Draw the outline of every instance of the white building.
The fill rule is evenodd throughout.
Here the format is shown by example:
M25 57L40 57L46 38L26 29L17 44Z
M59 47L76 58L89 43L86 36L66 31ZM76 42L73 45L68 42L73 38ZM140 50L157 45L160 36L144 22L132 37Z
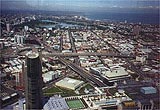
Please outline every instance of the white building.
M45 83L58 78L60 76L60 72L56 71L50 71L44 74L42 74L43 80Z
M143 64L146 60L146 56L136 56L136 60L137 62L141 62Z
M24 30L27 31L29 30L29 27L28 26L24 26Z
M8 23L7 22L6 27L7 31L10 32L10 24Z
M130 77L130 75L128 73L125 69L126 68L116 65L118 66L111 66L110 68L102 67L90 68L90 70L91 72L100 76L106 77L105 78L109 81L117 81L117 80L125 78Z
M66 77L66 78L63 79L55 83L57 84L54 85L61 87L69 89L74 90L81 86L84 82L79 80L74 79Z
M15 35L14 38L14 42L18 44L23 44L24 42L24 36L20 35Z

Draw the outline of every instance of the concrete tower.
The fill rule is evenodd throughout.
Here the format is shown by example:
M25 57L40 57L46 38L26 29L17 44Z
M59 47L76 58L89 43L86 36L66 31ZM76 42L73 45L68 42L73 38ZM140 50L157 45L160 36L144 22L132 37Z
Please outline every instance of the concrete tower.
M26 61L27 68L26 81L25 89L26 93L25 95L26 99L26 108L27 110L36 109L40 109L38 110L42 109L42 70L41 61L39 55L39 53L35 52L29 52L31 53L27 53L26 58L27 56Z

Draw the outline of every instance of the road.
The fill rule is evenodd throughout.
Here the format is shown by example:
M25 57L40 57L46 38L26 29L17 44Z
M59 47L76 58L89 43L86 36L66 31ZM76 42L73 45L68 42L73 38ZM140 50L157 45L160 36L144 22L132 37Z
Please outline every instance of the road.
M46 57L49 56L53 57L52 56L67 57L71 57L84 56L101 56L112 57L127 58L134 58L136 57L131 55L127 55L112 53L104 53L92 52L78 53L59 53L56 52L52 53L43 53L41 54L45 57L46 55Z
M48 57L48 56L52 57L56 56L58 57L60 61L73 70L88 81L97 84L97 86L101 87L105 87L107 85L105 84L100 80L99 79L94 77L93 75L86 71L78 65L69 61L68 61L61 57L70 57L87 56L106 56L111 57L128 58L135 58L135 56L127 55L125 55L121 54L121 52L114 48L112 45L107 42L107 44L113 48L116 52L117 53L95 53L97 52L89 53L76 53L76 50L72 35L71 34L69 30L70 42L71 40L72 49L74 53L57 53L57 51L55 51L44 42L41 42L42 45L43 43L44 48L51 53L42 54L45 58L45 56ZM138 69L135 66L132 62L126 59L123 60L127 60L125 61L129 63L127 64L130 64L132 70L133 70L137 73L142 77L144 76L142 72ZM62 43L63 38L60 38L61 45L60 47L62 50L63 41ZM93 34L96 34L100 39L102 38L95 33ZM76 60L78 60L77 57Z
M66 60L62 58L59 58L60 61L67 66L77 73L82 77L86 79L88 82L96 84L98 87L104 87L108 85L105 84L100 80L96 78L90 73L87 71L86 71L82 68L76 64Z
M71 69L75 71L77 73L82 77L84 78L91 83L93 83L97 85L99 87L104 87L108 85L104 84L101 80L99 80L92 76L92 74L90 74L90 73L86 71L82 68L76 64L64 59L65 58L63 58L59 56L58 57L60 62L61 62ZM53 54L55 54L55 51L47 45L45 43L43 44L45 48L46 49L52 53ZM49 87L53 84L47 86L49 86Z
M77 53L76 48L74 41L74 39L70 30L68 30L69 38L70 39L72 52L73 52ZM79 65L80 65L79 59L77 55L75 58L75 63Z

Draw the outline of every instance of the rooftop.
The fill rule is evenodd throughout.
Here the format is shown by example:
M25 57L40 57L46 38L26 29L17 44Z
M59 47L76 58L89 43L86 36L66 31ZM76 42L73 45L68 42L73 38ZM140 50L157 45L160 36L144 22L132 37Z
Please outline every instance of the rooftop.
M115 69L111 71L106 71L102 72L103 74L109 78L118 77L128 75L128 73L129 72L125 71L126 70L122 67Z
M147 90L157 90L153 87L143 87L140 89Z
M26 54L26 56L29 56L27 57L33 59L38 57L40 55L38 54L40 53L31 51Z
M68 110L69 108L64 98L62 98L56 95L57 96L50 97L50 98L46 104L44 105L43 109L46 110Z
M57 82L56 81L56 85L62 87L74 90L80 85L84 83L83 81L78 80L66 77L66 78L63 79Z

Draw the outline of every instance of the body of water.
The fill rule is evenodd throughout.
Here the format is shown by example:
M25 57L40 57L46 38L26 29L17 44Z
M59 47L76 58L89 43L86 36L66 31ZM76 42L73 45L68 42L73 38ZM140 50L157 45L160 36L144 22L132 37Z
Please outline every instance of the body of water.
M159 13L127 13L113 12L115 13L107 12L93 12L89 13L86 13L85 16L86 17L93 20L97 20L110 21L124 22L125 20L130 23L137 23L141 22L143 24L160 24L159 21Z
M95 20L110 21L119 22L123 22L127 21L129 23L135 23L150 24L159 25L160 23L159 17L159 13L147 13L139 12L129 13L113 12L88 12L82 15L83 16L84 16L90 19ZM54 22L58 24L52 25L47 25L47 27L56 27L54 26L58 27L56 26L67 27L72 27L77 25L68 24L64 23L59 23L54 21L48 20L41 20L44 22Z
M57 22L50 20L42 20L42 22L53 22L57 24L55 24L51 25L53 24L49 25L44 25L40 27L51 28L59 28L72 27L76 27L80 25L76 25L64 23Z

